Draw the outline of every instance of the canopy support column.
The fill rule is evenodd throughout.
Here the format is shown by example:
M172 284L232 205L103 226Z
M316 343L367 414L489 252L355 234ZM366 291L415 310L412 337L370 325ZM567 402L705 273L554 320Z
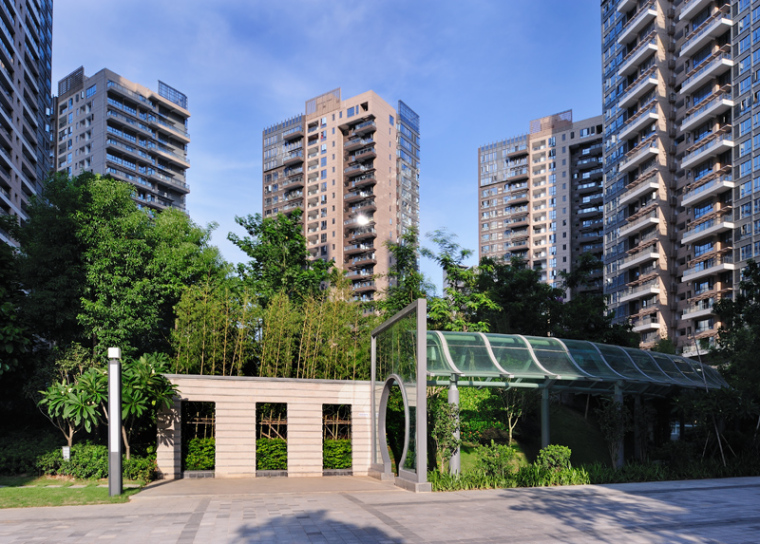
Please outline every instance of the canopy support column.
M624 437L622 432L618 441L617 456L615 460L615 468L619 469L623 467L624 463ZM619 410L622 410L623 406L623 396L622 387L620 382L616 382L614 388L614 395L613 399L615 407ZM621 422L622 425L622 418L619 418Z
M448 393L448 403L451 405L459 406L459 392L457 384L457 376L452 374L450 381ZM459 445L453 454L452 454L449 465L450 474L459 474L461 470L461 454ZM454 433L454 438L459 442L460 436L460 419L457 415L456 426Z
M550 445L550 405L549 401L550 397L550 388L554 380L547 380L544 385L541 391L541 447L544 448Z

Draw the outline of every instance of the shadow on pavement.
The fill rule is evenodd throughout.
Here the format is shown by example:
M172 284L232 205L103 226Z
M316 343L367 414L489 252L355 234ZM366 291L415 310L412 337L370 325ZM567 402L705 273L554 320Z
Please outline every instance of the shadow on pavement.
M329 518L329 513L323 509L302 514L272 518L262 525L258 525L254 523L245 523L237 529L234 536L229 542L236 543L260 542L265 543L318 543L349 542L395 544L401 544L405 541L399 537L392 536L378 528L369 526L365 527Z

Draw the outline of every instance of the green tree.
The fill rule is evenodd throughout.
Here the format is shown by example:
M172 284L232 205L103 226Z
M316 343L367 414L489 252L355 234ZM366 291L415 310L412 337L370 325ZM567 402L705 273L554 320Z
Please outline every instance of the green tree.
M739 390L749 392L754 399L760 399L760 360L757 355L760 351L760 265L751 259L743 273L743 279L734 293L733 299L723 299L715 303L714 310L721 323L718 335L718 355L725 362L722 366L722 372L731 385Z
M26 352L29 345L28 333L19 318L19 308L23 300L23 295L17 273L16 260L13 248L0 241L0 376L18 366L20 362L20 357ZM12 217L0 217L0 228L8 232L12 229Z
M485 258L481 260L476 289L485 294L497 305L497 309L485 308L479 312L479 319L487 323L491 332L503 334L521 334L537 336L547 336L550 330L553 316L560 305L563 291L540 281L538 271L528 268L525 262L515 257L508 262Z
M440 330L489 332L489 322L478 318L483 312L499 310L499 305L490 298L489 293L478 289L479 275L478 270L464 265L464 261L472 254L472 250L464 249L455 242L455 236L439 229L431 235L431 239L437 246L437 252L423 248L422 253L436 262L443 269L446 285L443 297L434 297L428 301L428 317L431 328Z
M91 196L90 205L77 212L78 236L85 247L83 254L86 288L78 321L92 338L96 352L101 353L107 346L120 346L126 355L142 351L165 350L168 346L171 328L174 324L173 307L179 300L183 286L199 281L220 263L217 249L207 245L211 228L203 229L195 225L178 210L167 210L153 217L145 211L138 209L132 198L133 186L112 179L95 176L88 185Z
M417 230L413 228L406 231L398 242L390 241L384 242L392 257L388 275L389 284L382 297L377 304L378 309L386 317L391 317L411 303L420 298L427 298L428 293L432 291L432 287L419 270L418 257L420 250Z
M21 311L22 318L34 334L52 344L64 346L83 337L85 333L77 318L82 308L81 299L85 292L85 269L83 255L85 248L78 236L77 212L89 206L90 196L87 186L95 175L87 173L72 179L62 174L57 174L45 182L40 193L29 200L28 218L22 227L15 230L14 236L19 243L19 277L23 278L23 285L27 293Z
M301 220L302 212L297 210L289 217L284 214L279 214L273 218L262 219L260 214L236 217L235 221L247 231L248 236L240 237L233 233L228 234L228 239L244 252L251 260L247 263L239 265L239 274L260 298L261 305L266 307L276 294L282 291L298 303L311 294L318 294L323 284L328 281L334 271L333 263L317 259L310 260L302 230Z
M582 340L632 347L639 347L640 336L632 331L632 326L628 324L613 324L612 315L608 312L605 296L598 290L593 289L594 285L593 275L601 269L603 263L591 253L583 253L570 272L560 272L564 291L572 293L571 300L565 301L559 296L556 300L560 304L555 304L552 312L553 318L551 324L552 335L562 338Z

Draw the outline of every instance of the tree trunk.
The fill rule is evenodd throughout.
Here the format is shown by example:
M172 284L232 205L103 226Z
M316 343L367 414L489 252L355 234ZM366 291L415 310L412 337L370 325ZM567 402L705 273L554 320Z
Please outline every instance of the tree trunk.
M122 438L124 443L126 458L128 461L130 458L130 447L127 435L125 426L123 424L121 429L122 433Z

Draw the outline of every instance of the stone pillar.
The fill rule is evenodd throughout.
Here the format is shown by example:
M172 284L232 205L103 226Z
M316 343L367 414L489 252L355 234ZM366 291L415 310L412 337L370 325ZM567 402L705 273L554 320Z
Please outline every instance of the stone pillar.
M619 439L617 453L617 458L615 461L615 468L622 468L624 464L624 436L625 435L621 434L621 438ZM622 410L623 403L624 399L621 385L618 383L616 383L614 389L614 398L613 398L615 405L618 409Z

